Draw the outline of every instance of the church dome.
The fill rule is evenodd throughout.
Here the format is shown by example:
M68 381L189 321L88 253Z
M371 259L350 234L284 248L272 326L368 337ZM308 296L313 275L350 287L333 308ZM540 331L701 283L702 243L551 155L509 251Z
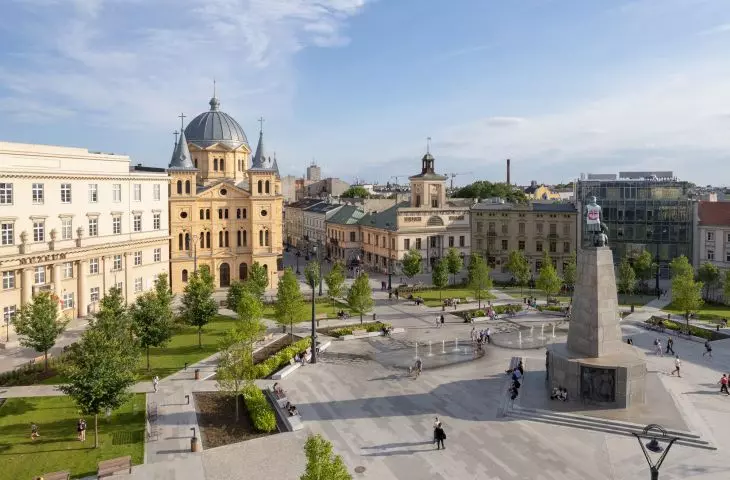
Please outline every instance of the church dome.
M243 129L237 121L227 114L219 110L220 104L218 98L214 97L210 101L210 110L199 115L192 120L185 129L185 135L189 142L203 148L208 147L217 143L223 144L231 148L237 148L243 145L248 146L248 141L245 133Z

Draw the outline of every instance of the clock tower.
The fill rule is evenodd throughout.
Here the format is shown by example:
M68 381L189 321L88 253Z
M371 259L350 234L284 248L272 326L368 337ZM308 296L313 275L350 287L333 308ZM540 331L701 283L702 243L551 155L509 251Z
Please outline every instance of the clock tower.
M422 170L420 174L409 177L411 188L411 208L417 208L436 209L445 207L446 197L445 182L448 177L435 173L435 160L428 147L426 154L422 158Z

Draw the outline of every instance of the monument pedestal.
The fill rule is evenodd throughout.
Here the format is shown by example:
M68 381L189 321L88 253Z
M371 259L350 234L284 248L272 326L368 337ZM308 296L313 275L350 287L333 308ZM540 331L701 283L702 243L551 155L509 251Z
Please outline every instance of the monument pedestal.
M584 402L608 407L625 408L632 404L644 402L646 365L642 355L633 347L623 342L620 328L617 296L612 252L607 246L580 250L577 257L577 278L567 343L554 344L549 347L548 371L550 388L561 387L567 389L569 400L580 400Z

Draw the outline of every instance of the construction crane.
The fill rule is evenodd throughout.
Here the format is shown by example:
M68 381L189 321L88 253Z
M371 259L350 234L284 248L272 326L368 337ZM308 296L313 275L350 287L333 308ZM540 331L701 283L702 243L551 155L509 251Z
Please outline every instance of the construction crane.
M448 173L448 175L451 179L450 184L450 189L453 193L454 187L454 179L456 176L469 175L474 173L472 172L463 172L461 173Z

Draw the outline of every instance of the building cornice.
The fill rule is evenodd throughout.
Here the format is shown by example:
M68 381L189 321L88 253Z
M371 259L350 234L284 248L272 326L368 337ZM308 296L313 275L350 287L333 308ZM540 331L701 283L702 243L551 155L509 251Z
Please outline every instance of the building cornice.
M162 181L169 182L170 178L167 174L151 175L147 174L141 175L137 174L131 175L125 175L121 174L117 175L70 173L62 173L46 174L38 172L31 173L21 172L9 172L5 171L0 174L0 178L7 178L30 179L36 180L41 179L83 180L138 181Z

